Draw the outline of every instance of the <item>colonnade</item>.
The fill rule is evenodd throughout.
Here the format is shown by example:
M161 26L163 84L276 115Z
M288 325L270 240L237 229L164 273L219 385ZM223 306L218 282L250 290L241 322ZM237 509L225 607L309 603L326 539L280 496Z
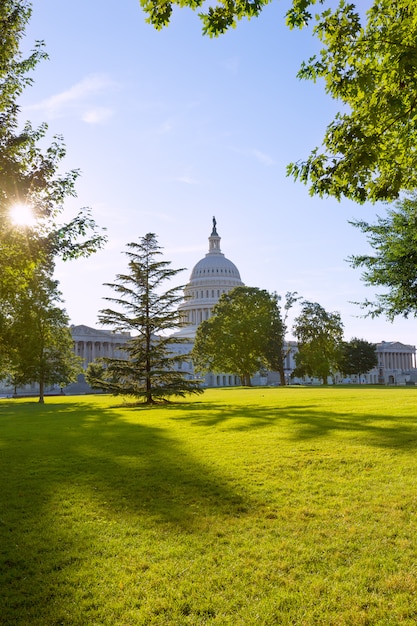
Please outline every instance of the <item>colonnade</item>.
M71 332L74 345L74 353L83 359L83 367L86 369L89 363L100 357L118 358L122 358L126 357L126 353L122 348L131 337L129 333L116 333L108 330L96 329L83 325L71 326Z
M193 309L186 312L186 316L185 323L193 325L199 325L201 322L209 319L211 315L211 307L206 307L208 308L203 308Z
M85 369L88 365L88 364L96 359L101 357L122 358L125 353L123 350L123 343L114 343L106 341L84 341L80 340L78 341L74 341L74 350L75 354L83 359L83 365Z
M406 352L404 350L400 351L392 351L384 349L384 344L378 344L378 355L379 367L385 370L395 370L408 371L416 367L415 351Z
M205 380L207 387L219 387L234 386L238 386L242 384L239 377L234 375L226 374L207 374Z

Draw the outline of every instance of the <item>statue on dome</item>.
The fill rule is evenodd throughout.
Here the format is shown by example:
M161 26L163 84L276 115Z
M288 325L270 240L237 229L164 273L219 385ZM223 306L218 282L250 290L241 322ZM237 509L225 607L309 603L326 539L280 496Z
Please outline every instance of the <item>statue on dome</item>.
M219 237L218 236L216 229L216 226L217 224L215 216L214 215L212 219L213 223L213 227L212 231L211 236L215 236Z

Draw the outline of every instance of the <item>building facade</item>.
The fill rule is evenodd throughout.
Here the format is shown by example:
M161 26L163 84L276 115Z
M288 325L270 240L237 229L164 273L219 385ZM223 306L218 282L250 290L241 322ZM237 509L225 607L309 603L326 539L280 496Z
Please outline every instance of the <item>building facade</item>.
M403 344L399 342L387 342L383 341L377 345L378 366L365 375L365 382L376 384L396 385L401 384L412 384L417 382L416 355L416 348L412 345Z

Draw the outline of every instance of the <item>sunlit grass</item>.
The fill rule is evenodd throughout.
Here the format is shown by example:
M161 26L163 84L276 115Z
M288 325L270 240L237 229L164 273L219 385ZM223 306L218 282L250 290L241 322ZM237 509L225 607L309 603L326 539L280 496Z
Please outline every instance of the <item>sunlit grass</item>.
M299 388L209 390L200 398L168 406L136 409L117 405L118 401L106 396L48 398L45 406L29 400L0 400L0 461L2 485L0 497L0 622L2 626L173 625L193 624L246 625L326 625L415 624L417 620L417 390L413 388Z

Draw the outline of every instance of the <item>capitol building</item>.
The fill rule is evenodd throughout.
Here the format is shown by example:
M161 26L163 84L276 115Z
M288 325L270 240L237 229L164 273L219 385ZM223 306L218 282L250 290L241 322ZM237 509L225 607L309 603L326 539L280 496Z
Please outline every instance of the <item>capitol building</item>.
M225 257L221 250L220 243L221 239L217 232L217 225L214 217L212 231L209 237L209 248L207 254L194 266L189 280L184 289L184 299L178 308L182 315L183 327L173 335L181 339L175 347L175 354L184 355L184 359L179 366L189 378L195 378L193 364L187 356L192 349L198 325L203 321L210 318L213 308L223 293L227 293L236 287L245 285L241 279L239 271L234 263ZM74 341L74 347L75 353L83 358L85 369L96 357L107 356L120 356L120 351L124 343L129 340L129 335L114 334L110 331L103 330L97 331L85 326L73 326L71 330ZM202 381L203 386L235 386L240 385L240 379L234 374L206 374ZM254 384L260 383L259 377L254 377Z
M193 266L189 280L184 289L184 301L179 305L184 325L174 336L182 339L177 345L176 350L177 354L184 354L184 360L180 365L187 375L194 377L193 364L186 356L191 351L198 326L202 321L209 319L215 306L222 294L227 293L236 287L244 285L237 266L225 256L221 249L221 238L218 233L216 221L213 217L212 231L208 238L208 253ZM416 358L416 346L403 344L399 342L382 342L377 344L378 366L363 376L360 381L354 375L343 382L358 382L372 384L390 384L394 385L417 381ZM83 358L85 368L95 358L103 356L121 356L124 343L129 340L130 335L117 333L107 330L98 330L82 325L71 327L75 353ZM231 386L240 385L240 380L236 375L225 373L207 373L201 383L208 387ZM285 347L285 361L284 366L287 382L291 382L291 375L295 367L294 355L297 351L297 343L289 340ZM268 372L262 376L258 374L252 378L252 384L275 385L279 384L278 372ZM295 379L294 382L319 382L309 378L304 381Z
M227 293L236 287L244 285L237 266L221 252L221 238L218 233L216 221L213 217L212 231L208 238L208 252L193 267L189 280L184 289L184 299L179 307L183 321L183 326L174 336L182 340L175 346L175 353L184 355L184 359L178 366L190 379L195 377L194 367L188 355L192 349L197 329L201 322L210 318L214 307L223 293ZM355 375L336 382L396 385L417 382L416 349L414 345L383 341L377 344L378 366L361 377L360 382ZM102 357L123 357L124 353L123 347L130 338L130 333L117 333L110 330L97 329L84 325L72 325L71 332L74 343L74 353L82 358L84 370L94 359ZM317 379L307 378L302 380L292 379L291 375L296 366L294 356L297 351L297 343L289 340L284 347L285 356L284 369L287 382L319 384ZM208 373L202 379L202 385L208 387L219 387L236 386L241 384L239 377L229 373ZM277 372L262 372L252 377L252 385L278 385L280 380ZM66 393L86 393L91 391L81 374L78 381L65 389ZM18 392L24 394L35 393L37 385L28 385ZM10 386L0 383L0 393L11 393ZM49 393L57 390L49 389Z

